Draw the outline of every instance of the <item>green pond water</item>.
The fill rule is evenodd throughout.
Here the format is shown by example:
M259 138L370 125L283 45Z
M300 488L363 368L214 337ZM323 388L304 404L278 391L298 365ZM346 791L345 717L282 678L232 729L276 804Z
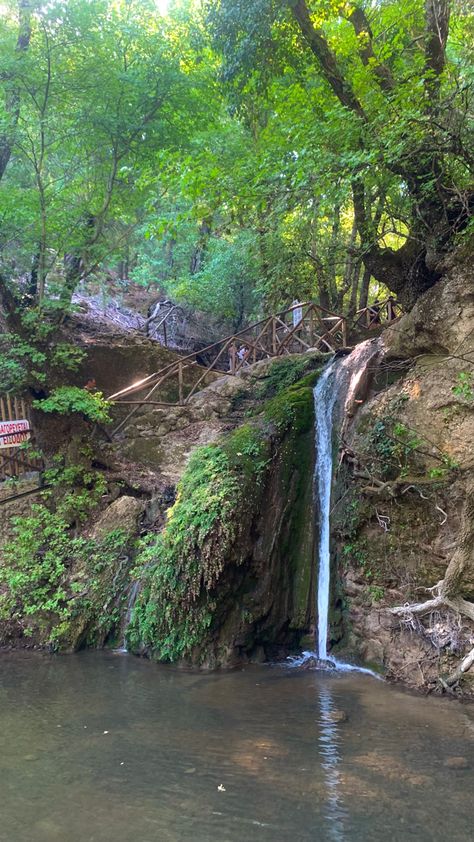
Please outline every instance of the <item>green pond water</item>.
M0 654L0 838L1 842L211 842L332 842L383 840L474 840L474 708L443 700L413 697L370 677L352 674L334 675L276 667L253 667L238 671L203 675L183 672L128 656L105 653L84 653L73 656L49 657L30 654Z

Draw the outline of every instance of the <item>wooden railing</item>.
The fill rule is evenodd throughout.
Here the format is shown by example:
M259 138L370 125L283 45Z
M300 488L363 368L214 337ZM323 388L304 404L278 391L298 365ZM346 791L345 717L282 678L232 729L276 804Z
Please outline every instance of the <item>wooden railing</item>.
M24 400L20 398L7 394L0 399L0 481L24 475L30 472L38 472L44 467L41 458L32 457L21 447L16 443L14 447L7 447L8 442L16 438L30 439L32 431L28 410ZM13 423L18 422L27 422L18 433L2 432L1 422Z
M147 334L150 338L155 338L158 334L159 329L163 326L163 344L168 348L168 332L167 323L172 315L182 309L177 305L173 305L169 308L168 308L163 316L157 324L152 323L159 313L159 309L156 314L152 314L147 320L146 324Z
M308 302L295 305L279 313L262 320L205 348L183 357L154 373L109 396L108 400L118 405L133 405L134 407L115 429L112 435L121 430L139 408L146 403L152 405L183 405L203 386L210 372L217 372L235 375L245 367L260 360L295 353L303 353L310 349L331 352L347 345L347 326L345 317ZM159 388L169 390L170 385L175 389L175 400L156 400ZM130 396L139 394L148 390L144 396L130 401Z
M391 297L383 301L375 301L373 304L361 309L356 312L353 328L374 329L380 326L389 324L399 318L403 312L401 307L396 300Z

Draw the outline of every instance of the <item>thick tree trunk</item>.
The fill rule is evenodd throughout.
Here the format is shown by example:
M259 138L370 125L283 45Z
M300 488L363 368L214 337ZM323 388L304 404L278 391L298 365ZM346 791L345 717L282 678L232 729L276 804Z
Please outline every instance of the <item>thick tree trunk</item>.
M359 309L367 308L368 300L368 296L371 276L371 271L369 267L364 264L364 270L360 287L359 302Z
M406 243L397 251L379 246L376 228L370 224L369 216L365 210L361 175L355 175L356 191L362 194L362 202L354 195L354 205L358 229L364 254L364 263L376 280L385 284L405 305L411 305L416 298L438 280L441 260L452 247L455 234L465 226L469 218L469 204L474 204L473 198L460 197L439 162L438 152L433 152L433 134L429 120L437 115L442 73L445 65L445 49L449 28L450 0L425 0L425 86L427 123L417 151L402 160L392 159L388 167L390 172L403 180L411 198L411 227ZM323 32L315 26L310 8L305 0L291 0L290 4L293 16L318 64L322 75L341 104L359 120L361 127L368 124L368 117L350 82L345 76ZM374 52L370 27L364 11L358 6L347 15L358 37L358 51L362 62L373 71L382 93L391 96L394 83L390 70L378 60ZM359 137L360 148L364 149L364 139L362 131Z
M190 262L190 272L192 275L196 274L201 270L203 262L207 249L208 243L212 228L212 217L208 217L201 222L199 229L199 238L197 243L193 250Z
M348 315L352 317L355 313L357 309L357 300L359 289L359 285L361 269L362 264L360 260L358 259L355 264L352 275L351 293L350 298L348 309Z

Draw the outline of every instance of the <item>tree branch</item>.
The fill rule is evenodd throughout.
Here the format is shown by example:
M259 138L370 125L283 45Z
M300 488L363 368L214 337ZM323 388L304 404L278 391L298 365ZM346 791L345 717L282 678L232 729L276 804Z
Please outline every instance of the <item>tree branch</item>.
M387 66L379 62L374 53L373 48L373 35L368 20L364 11L361 7L357 7L349 14L348 19L352 25L356 33L359 47L358 49L360 57L364 65L372 70L382 90L386 93L391 93L394 88L394 80L390 70Z
M305 0L297 0L296 4L291 2L292 13L320 66L323 75L342 105L366 122L367 118L363 108L347 80L344 77L338 67L336 58L329 46L322 32L313 25L308 7Z
M13 141L13 136L18 123L20 112L20 95L18 87L14 82L14 73L9 73L6 80L12 82L12 87L7 93L5 105L6 111L10 118L10 124L9 129L0 136L0 181L3 176L11 156ZM19 28L16 46L16 52L18 56L26 52L29 46L31 35L31 7L30 0L20 0L19 5Z

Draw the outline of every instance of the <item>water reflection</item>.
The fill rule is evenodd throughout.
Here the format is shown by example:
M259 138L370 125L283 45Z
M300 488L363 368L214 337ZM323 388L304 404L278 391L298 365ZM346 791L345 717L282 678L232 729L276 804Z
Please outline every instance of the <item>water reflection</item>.
M340 722L341 711L337 710L334 701L329 685L323 684L319 689L319 706L320 710L319 725L319 751L326 792L326 802L323 816L328 820L327 832L328 838L336 842L344 842L348 837L346 836L348 813L343 804L341 789L341 781L339 768L341 761L340 744L341 740L338 723Z
M464 842L472 838L474 746L470 711L439 700L426 700L403 695L383 683L352 672L272 669L261 667L208 675L182 672L134 658L103 653L86 653L53 659L31 655L0 655L0 779L2 783L0 842L180 842L379 842L389 834L391 842L446 842ZM453 757L464 758L462 766L451 765Z

